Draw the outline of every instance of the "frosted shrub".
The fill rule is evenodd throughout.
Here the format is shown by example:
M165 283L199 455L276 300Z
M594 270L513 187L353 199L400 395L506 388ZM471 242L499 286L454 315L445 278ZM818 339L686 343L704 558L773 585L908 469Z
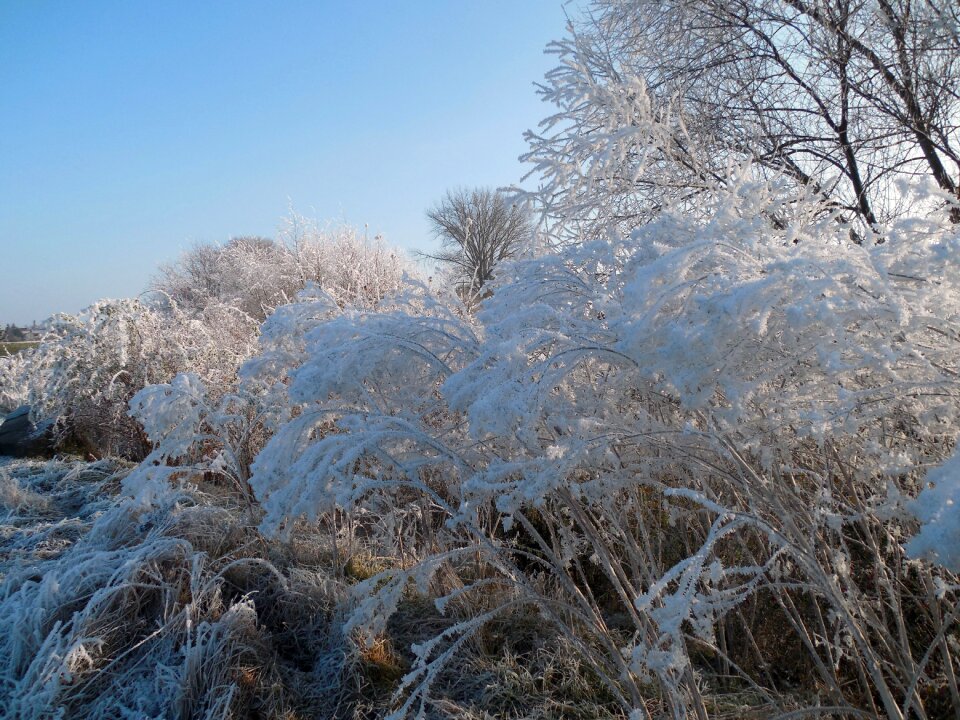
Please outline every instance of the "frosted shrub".
M246 360L236 375L236 364L228 365L221 376L183 372L168 382L146 387L130 400L130 415L142 424L153 450L126 482L130 491L149 497L180 471L170 465L224 477L246 494L252 460L275 429L301 411L303 404L288 397L289 373L303 362L311 329L332 319L360 308L381 310L391 307L390 296L405 288L419 287L419 292L430 293L409 274L413 269L402 256L386 248L379 238L370 243L349 227L327 232L300 217L293 217L282 244L269 244L270 254L264 264L288 263L302 288L291 301L273 308L259 330L259 354ZM196 322L206 328L212 312L225 306L207 305ZM207 255L198 249L181 261L184 269L191 267L186 260ZM231 326L227 323L209 322L211 331ZM225 307L247 318L240 308ZM202 362L183 369L208 367ZM277 268L265 267L264 272L277 272ZM230 245L220 252L230 255Z
M26 403L29 391L26 380L30 355L28 350L2 357L0 357L0 413L5 414Z
M174 307L160 308L138 300L100 301L76 316L58 315L53 333L38 347L28 353L11 374L4 376L4 385L23 388L22 399L31 405L35 416L59 418L61 440L74 442L99 454L113 454L137 457L145 452L143 436L127 415L127 403L139 390L150 384L170 380L177 372L190 368L218 386L235 377L236 367L251 351L254 327L248 319L223 308L207 308L205 321L187 316Z
M781 190L734 173L698 218L668 212L627 236L586 244L508 268L474 324L455 312L419 301L393 312L343 314L309 330L303 364L290 374L289 398L303 410L280 429L255 461L251 484L265 511L264 530L277 533L299 516L315 522L329 513L424 499L417 569L385 573L360 589L354 627L381 623L411 579L427 589L438 566L459 568L463 584L437 607L460 608L475 589L498 587L502 605L472 616L416 651L419 661L404 682L400 714L426 707L439 667L485 622L524 603L534 607L578 647L610 694L639 717L650 716L654 699L673 717L707 716L705 694L748 688L772 713L788 711L793 686L777 667L798 661L822 693L821 708L929 718L957 697L949 635L955 631L955 579L933 566L910 561L900 546L916 527L903 499L918 494L925 469L947 457L957 422L958 239L947 230L916 231L909 247L850 247L845 231L821 208L792 203L789 225L779 230L768 220L781 202ZM488 573L469 570L481 556Z
M237 490L241 496L250 499L248 483L250 466L256 453L263 445L278 411L269 404L270 393L249 391L242 387L220 394L213 394L195 373L179 373L168 383L147 386L131 399L129 415L140 423L153 449L124 481L125 489L144 501L164 492L174 477L202 476L223 481Z
M299 414L284 425L255 462L252 484L268 515L267 523L276 530L287 516L302 515L316 521L319 512L334 507L330 491L340 492L341 506L351 506L373 486L391 487L400 479L418 481L441 468L448 474L446 486L454 487L463 461L455 447L448 448L433 435L449 421L443 401L433 390L475 353L478 342L467 319L425 292L414 289L393 301L402 309L344 313L316 325L305 336L306 345L302 363L290 374L289 403L299 408ZM321 427L333 421L352 432L317 435ZM370 474L357 473L357 464L370 460ZM292 473L286 465L294 457L299 466ZM322 486L311 481L311 477L327 478ZM423 461L423 451L434 457Z
M153 290L171 299L183 311L200 314L210 306L226 305L261 322L274 307L291 299L301 284L294 256L286 246L266 238L254 237L237 237L222 245L200 244L181 254L176 262L161 266L153 283Z
M192 372L203 385L209 408L205 415L208 431L204 441L215 445L228 435L233 452L203 452L219 472L227 462L229 476L244 486L252 459L261 445L264 413L285 412L283 404L270 404L268 388L281 380L238 382L237 369L254 354L261 319L296 298L300 290L328 298L331 308L355 307L374 308L387 296L403 287L412 268L402 255L387 248L379 238L369 242L349 227L325 232L302 218L293 218L282 242L242 237L223 246L200 246L185 254L177 264L163 268L152 300L100 301L76 316L58 315L52 334L37 348L19 356L0 360L0 408L7 410L28 402L36 416L60 419L60 440L94 452L143 458L151 446L127 411L130 400L146 386L170 383L178 373ZM138 416L159 431L157 420L146 417L158 407L156 398ZM275 340L277 347L289 347L292 339ZM269 337L278 338L284 331L267 329ZM162 451L166 458L182 457L182 453ZM278 323L291 310L278 313Z
M407 257L400 251L387 245L379 234L371 240L354 228L345 226L324 229L316 221L297 215L291 215L284 224L280 239L293 255L300 280L300 288L305 288L311 283L334 299L341 307L374 308L385 298L400 292L406 285L405 276L417 277L418 273Z
M175 263L162 266L153 282L153 289L160 299L167 299L183 312L200 317L211 308L226 307L261 324L277 307L294 301L298 293L312 284L336 299L339 303L359 307L373 307L384 297L398 291L404 284L403 276L414 272L412 265L402 253L387 246L380 235L369 240L356 229L345 225L326 227L311 219L293 214L284 220L278 241L257 237L237 237L222 245L202 244L184 252Z

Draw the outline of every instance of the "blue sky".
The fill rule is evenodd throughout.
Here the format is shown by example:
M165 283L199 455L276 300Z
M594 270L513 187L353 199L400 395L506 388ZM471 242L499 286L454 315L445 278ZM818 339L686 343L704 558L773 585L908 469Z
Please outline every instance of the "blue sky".
M429 248L432 239L423 212L451 186L515 184L526 171L516 158L526 149L521 135L551 112L532 87L556 61L542 52L547 42L563 36L566 21L561 0L455 0L266 2L45 2L41 0L0 0L0 323L38 321L57 311L75 312L99 298L133 296L143 291L156 267L197 242L214 242L245 234L273 235L289 208L318 219L364 225L404 248Z

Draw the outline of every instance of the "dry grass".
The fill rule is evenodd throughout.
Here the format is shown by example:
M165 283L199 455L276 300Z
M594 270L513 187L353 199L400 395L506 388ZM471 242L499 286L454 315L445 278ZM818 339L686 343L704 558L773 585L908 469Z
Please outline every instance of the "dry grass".
M176 491L145 509L118 494L127 466L109 462L7 462L0 466L0 645L0 703L14 717L112 718L127 714L208 718L372 718L388 716L409 695L403 679L418 663L411 648L444 634L457 624L509 605L476 629L438 671L424 709L430 718L532 718L538 720L624 718L627 713L590 660L604 652L598 630L555 622L535 603L509 604L521 595L517 586L498 579L471 591L468 583L495 578L494 571L475 558L445 564L426 590L410 581L383 631L371 638L340 630L357 600L351 590L387 569L406 569L409 565L367 541L331 539L331 527L299 525L289 544L266 540L257 530L258 513L228 487L202 483ZM704 706L710 719L763 718L771 716L770 697L725 678L718 656L707 648L693 658ZM781 630L763 634L780 612L773 605L745 603L741 613L765 655L780 647L780 664L803 650L783 642L790 634L780 617ZM818 705L809 668L790 678L787 667L777 669L780 713ZM603 613L607 636L619 647L629 646L633 630L610 605ZM546 601L563 596L546 573L525 589ZM654 717L663 707L662 689L652 682L640 688L643 700ZM950 714L949 691L924 698L930 713L937 707ZM452 591L462 591L439 613L434 600ZM744 630L734 622L722 631L733 639ZM600 576L585 580L601 593Z
M18 717L119 717L130 711L180 717L315 717L315 709L347 702L336 694L351 653L333 623L342 587L323 576L274 565L246 510L232 498L187 490L150 511L115 496L119 468L102 462L96 477L64 462L0 467L0 485L8 514L3 524L0 568L5 576L0 596L3 636L0 645L0 702Z

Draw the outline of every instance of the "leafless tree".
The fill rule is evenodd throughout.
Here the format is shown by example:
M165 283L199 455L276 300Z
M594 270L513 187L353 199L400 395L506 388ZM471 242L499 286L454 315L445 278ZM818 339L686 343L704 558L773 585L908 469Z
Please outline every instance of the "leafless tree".
M437 253L421 253L426 257L437 261L451 270L458 290L462 296L472 298L480 295L484 287L493 277L496 265L514 256L531 235L532 227L528 214L521 206L511 203L502 193L485 188L467 189L449 190L442 200L426 213L436 237L440 240L441 248Z
M657 107L668 108L676 129L663 162L651 164L648 151L643 174L630 173L629 161L616 179L624 195L635 193L642 201L617 208L640 219L661 203L694 197L708 180L715 182L730 164L748 160L763 172L792 179L849 221L859 241L906 211L899 180L929 176L945 195L957 197L960 190L960 44L956 0L599 0L575 27L572 39L553 48L567 62L547 77L543 95L561 106L560 117L567 122L578 113L575 93L564 107L562 97L572 86L625 87L639 78ZM580 163L567 136L532 135L530 160ZM582 138L604 121L595 117L576 124ZM549 157L562 145L568 157Z

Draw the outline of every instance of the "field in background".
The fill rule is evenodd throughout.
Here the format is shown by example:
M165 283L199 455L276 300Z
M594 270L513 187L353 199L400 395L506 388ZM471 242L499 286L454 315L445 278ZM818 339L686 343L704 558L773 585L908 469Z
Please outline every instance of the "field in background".
M0 357L3 357L17 353L25 349L35 347L40 343L36 341L19 341L17 342L0 342Z

